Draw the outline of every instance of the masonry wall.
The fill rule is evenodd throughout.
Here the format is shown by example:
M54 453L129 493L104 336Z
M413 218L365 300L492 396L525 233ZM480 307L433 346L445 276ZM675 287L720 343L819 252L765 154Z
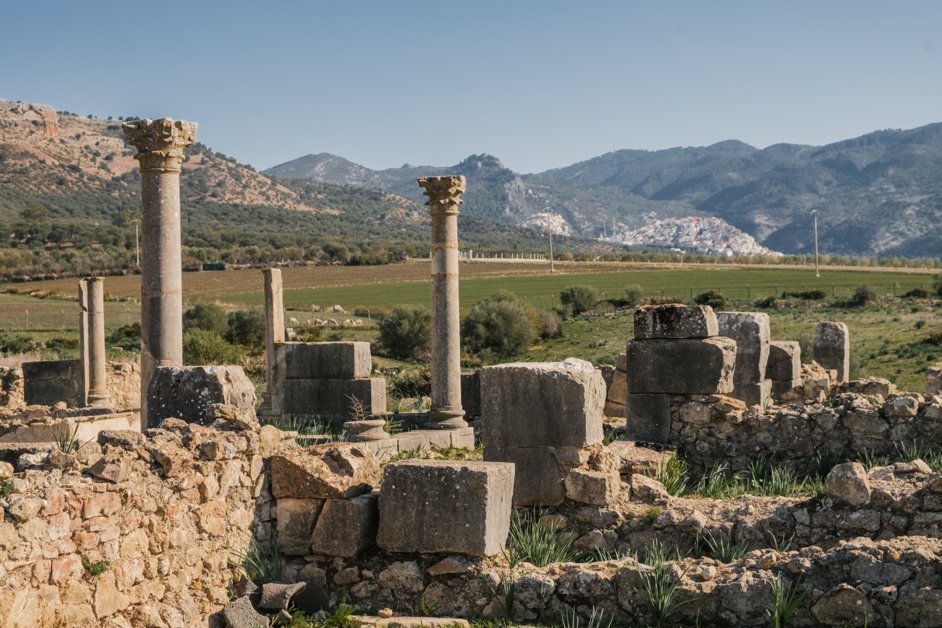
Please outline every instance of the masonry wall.
M150 430L150 439L132 431L103 433L98 444L86 445L77 457L54 453L53 469L16 474L12 480L12 493L0 499L0 626L205 626L206 618L226 603L233 573L229 561L240 562L233 552L248 550L251 534L270 539L270 522L265 520L267 490L259 432L250 431L223 431L170 421L167 429Z

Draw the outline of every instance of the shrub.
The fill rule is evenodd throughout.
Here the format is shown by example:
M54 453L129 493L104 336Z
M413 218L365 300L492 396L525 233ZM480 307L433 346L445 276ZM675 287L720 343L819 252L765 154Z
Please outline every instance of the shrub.
M395 373L386 374L387 391L390 397L400 399L427 396L431 395L431 373L428 365L420 365L413 368L402 369Z
M403 359L416 358L428 350L431 343L431 314L428 309L417 307L396 307L379 321L379 340L385 349L386 353L394 357Z
M626 287L624 295L627 302L632 305L641 304L643 297L643 288L639 285L631 285Z
M113 346L118 347L126 351L135 350L139 350L141 342L141 327L140 322L129 323L114 330L108 339L108 343Z
M0 353L9 354L22 354L31 352L40 349L40 344L26 336L5 336L0 333Z
M721 308L726 306L728 302L727 298L719 291L706 291L695 296L693 300L695 304L704 305L708 305L713 308Z
M937 275L934 282L933 289L937 296L942 297L942 275Z
M546 339L562 337L563 335L562 321L560 317L556 312L550 311L541 311L539 317L539 334L541 338Z
M477 303L470 311L462 323L462 334L464 342L472 352L478 353L488 351L499 357L508 357L524 350L534 337L535 331L526 306L519 298L507 291L502 291Z
M861 285L856 288L854 293L848 301L848 305L857 307L865 305L873 301L877 298L876 292L868 285Z
M902 295L902 298L907 298L924 299L929 297L929 292L922 288L915 288L908 291Z
M222 336L228 331L226 311L220 305L214 304L198 303L184 312L183 317L183 328L184 332L196 329L200 329L214 332Z
M202 329L194 329L183 333L183 353L184 363L190 365L212 365L239 364L241 359L241 352L235 347L227 342L222 336L215 332Z
M817 289L787 292L782 296L788 296L805 300L820 300L825 298L826 294L823 290Z
M580 285L576 285L565 288L560 294L560 301L565 306L575 315L590 310L599 300L598 292L590 286Z
M264 346L265 331L266 325L265 318L260 310L253 309L251 310L241 310L233 312L228 315L227 326L225 337L230 343L251 346Z

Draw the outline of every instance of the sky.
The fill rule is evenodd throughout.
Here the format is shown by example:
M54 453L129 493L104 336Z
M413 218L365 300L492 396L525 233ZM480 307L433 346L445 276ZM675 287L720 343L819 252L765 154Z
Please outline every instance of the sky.
M491 153L516 172L529 173L564 166L617 149L660 149L737 139L761 148L779 142L819 145L889 128L911 128L942 120L942 3L936 0L883 2L831 0L647 1L468 0L464 2L395 0L220 1L202 0L148 2L5 0L0 5L0 98L45 104L82 115L183 118L199 123L198 141L261 170L310 153L330 152L375 169L411 164L448 166L476 153Z

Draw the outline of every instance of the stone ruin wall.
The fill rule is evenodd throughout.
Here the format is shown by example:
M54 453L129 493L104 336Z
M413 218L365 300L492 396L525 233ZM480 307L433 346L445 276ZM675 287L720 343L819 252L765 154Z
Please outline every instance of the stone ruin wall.
M121 412L137 409L140 404L140 368L136 361L129 362L108 362L107 386L114 411ZM23 369L14 367L0 367L0 412L7 410L20 410L25 407Z

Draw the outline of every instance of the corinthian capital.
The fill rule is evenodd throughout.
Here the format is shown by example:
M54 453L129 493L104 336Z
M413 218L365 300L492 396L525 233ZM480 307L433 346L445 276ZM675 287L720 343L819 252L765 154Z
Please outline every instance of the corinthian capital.
M466 189L465 176L439 176L437 177L423 177L418 179L418 185L424 189L424 193L428 198L426 204L432 213L442 212L440 213L458 214L458 206L463 202L460 197Z
M183 159L184 149L193 143L197 125L191 122L163 118L156 120L145 119L125 122L122 126L123 131L129 142L138 149L138 154L134 157L140 161L141 170L180 171Z

